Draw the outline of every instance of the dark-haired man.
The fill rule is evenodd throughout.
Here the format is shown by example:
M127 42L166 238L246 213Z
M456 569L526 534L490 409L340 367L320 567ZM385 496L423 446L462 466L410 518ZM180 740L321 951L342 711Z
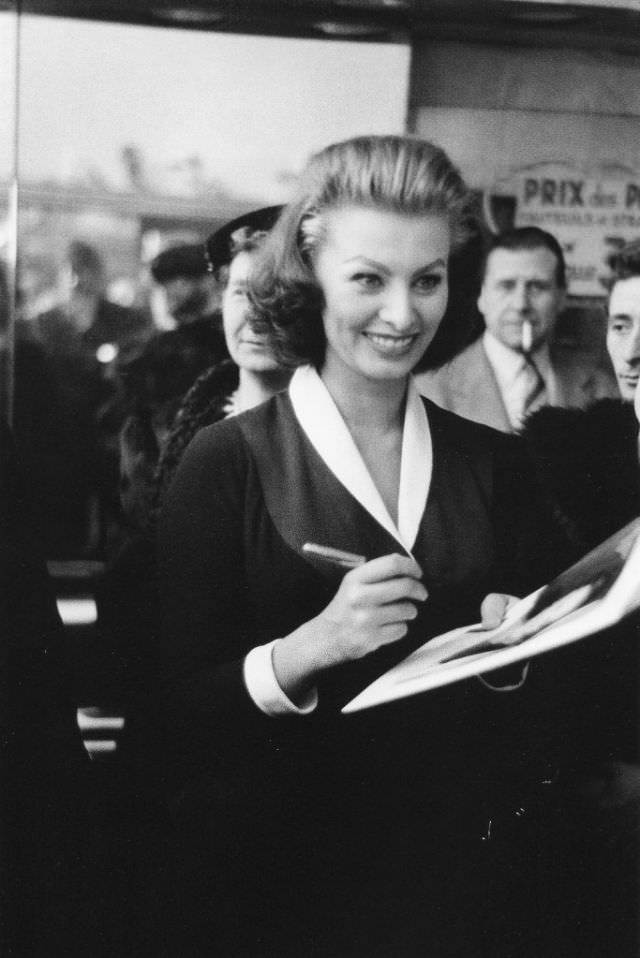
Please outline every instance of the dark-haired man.
M440 405L470 419L507 431L518 430L528 414L543 405L583 408L594 400L618 394L613 378L597 367L595 357L562 345L554 340L558 317L564 306L566 291L565 263L561 247L552 234L535 227L512 229L494 239L486 255L477 305L485 323L484 333L441 369L427 372L417 377L420 391Z

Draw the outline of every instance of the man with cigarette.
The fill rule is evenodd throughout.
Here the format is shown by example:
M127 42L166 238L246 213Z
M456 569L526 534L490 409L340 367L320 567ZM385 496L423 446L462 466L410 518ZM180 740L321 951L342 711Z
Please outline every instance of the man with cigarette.
M543 405L584 408L596 399L617 395L614 379L596 365L596 358L556 342L554 338L558 317L563 308L566 294L566 275L564 257L560 245L551 234L536 227L524 227L510 230L494 238L485 257L480 292L477 303L485 324L485 331L443 368L417 376L420 391L441 406L468 418L504 431L517 431L528 414Z

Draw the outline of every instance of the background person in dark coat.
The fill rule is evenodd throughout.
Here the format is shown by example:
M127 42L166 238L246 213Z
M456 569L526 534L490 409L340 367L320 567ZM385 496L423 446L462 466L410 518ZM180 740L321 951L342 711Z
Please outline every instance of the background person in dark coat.
M39 518L48 558L78 558L104 550L108 521L116 508L117 480L115 437L108 421L102 418L104 407L113 400L115 388L113 375L116 364L128 360L139 351L152 332L150 318L137 311L110 301L105 293L105 269L97 249L83 241L74 241L68 248L61 271L60 286L56 303L30 320L19 321L16 331L16 437L32 489L39 502ZM38 402L40 396L55 413L55 427L52 432L47 421L52 412L42 417Z
M192 323L212 318L220 333L219 310L219 293L217 285L209 270L203 243L171 246L159 253L151 262L150 271L153 278L163 292L168 315L178 327L186 326Z

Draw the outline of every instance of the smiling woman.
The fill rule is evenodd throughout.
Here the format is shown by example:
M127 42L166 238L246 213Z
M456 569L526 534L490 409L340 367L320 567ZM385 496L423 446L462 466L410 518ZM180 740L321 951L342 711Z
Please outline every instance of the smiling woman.
M312 954L323 958L425 955L435 941L441 955L496 958L513 953L511 936L531 926L533 954L554 955L538 937L549 926L564 958L570 953L547 900L531 893L529 872L495 867L480 841L495 813L511 823L529 784L539 773L529 732L540 736L540 723L531 720L532 696L528 685L506 697L472 684L347 720L339 708L367 683L430 636L476 616L484 595L528 590L550 575L554 563L544 561L555 541L515 440L446 413L420 398L410 372L423 359L430 364L452 352L462 324L446 314L448 256L465 232L469 209L467 188L443 151L425 141L387 136L354 139L329 147L312 159L293 198L266 239L250 282L254 330L267 335L279 358L297 367L288 390L260 406L202 430L188 448L169 490L159 522L160 643L169 731L170 795L181 840L180 902L196 952L256 956ZM329 560L333 554L366 557L355 569ZM519 855L517 839L508 824L509 845L498 854ZM490 603L497 617L506 602L501 594ZM508 687L523 685L518 673Z

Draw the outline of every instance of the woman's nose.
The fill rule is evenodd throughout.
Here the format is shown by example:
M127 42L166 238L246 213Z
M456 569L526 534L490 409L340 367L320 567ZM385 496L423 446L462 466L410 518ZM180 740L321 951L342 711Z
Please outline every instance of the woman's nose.
M380 317L398 329L408 328L413 324L414 318L414 314L411 290L403 284L399 284L388 289L384 303L380 311Z

